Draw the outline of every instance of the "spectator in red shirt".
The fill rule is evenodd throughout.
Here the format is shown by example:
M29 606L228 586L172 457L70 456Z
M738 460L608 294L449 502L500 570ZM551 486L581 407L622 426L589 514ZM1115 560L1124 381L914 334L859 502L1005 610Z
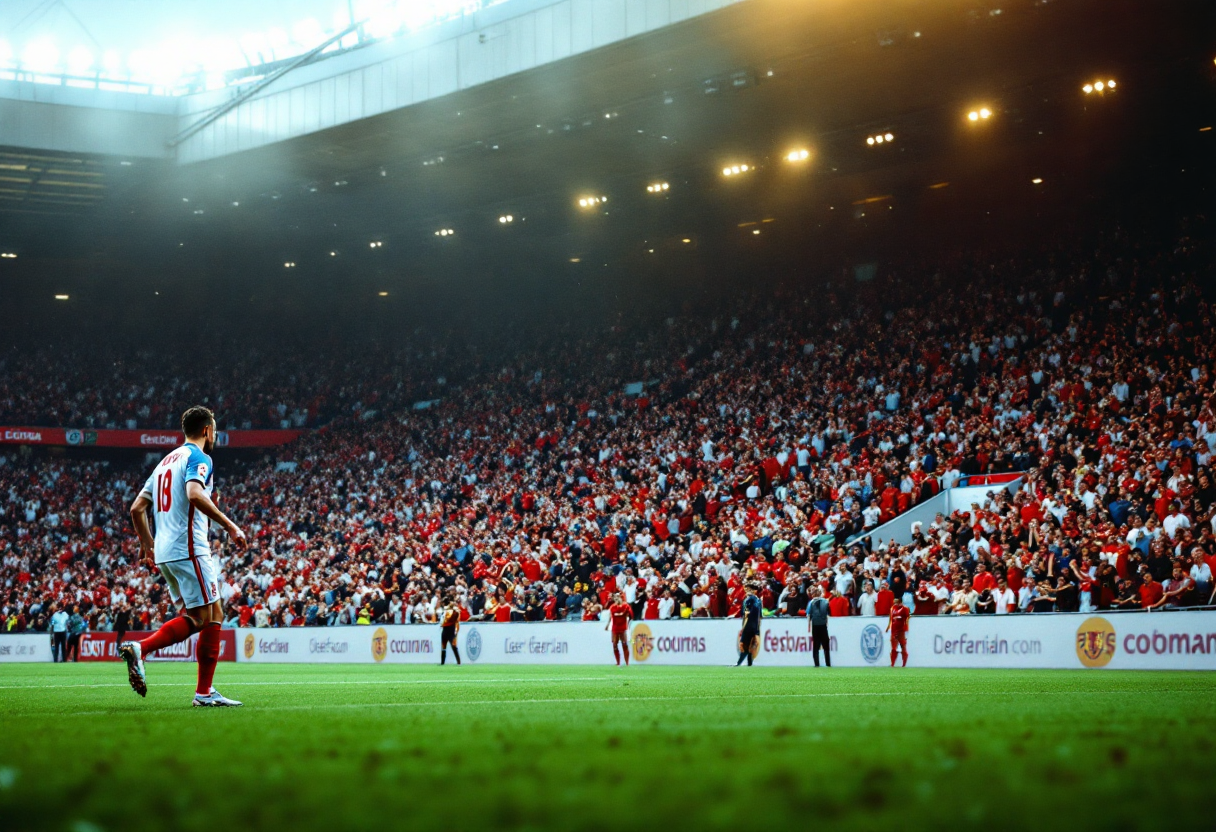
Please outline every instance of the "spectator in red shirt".
M877 594L876 609L875 614L878 616L888 616L893 605L895 597L886 580L882 580L880 586L880 588Z
M993 574L988 570L987 565L983 560L980 560L976 567L976 571L973 580L973 587L977 593L986 590L984 589L992 590L997 587L997 582Z
M844 597L837 589L833 589L831 598L829 604L830 615L833 617L848 617L851 613L851 605L849 599Z
M1139 589L1141 604L1142 609L1150 609L1162 602L1164 594L1164 590L1161 584L1153 579L1151 573L1145 568L1142 572L1142 583Z

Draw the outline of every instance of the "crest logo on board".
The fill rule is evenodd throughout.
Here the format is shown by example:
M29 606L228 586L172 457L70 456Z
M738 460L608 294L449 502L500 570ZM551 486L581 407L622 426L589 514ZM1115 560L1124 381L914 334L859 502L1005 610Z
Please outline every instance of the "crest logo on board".
M382 627L378 627L374 632L372 636L372 653L373 659L377 662L382 662L387 654L388 642L386 630Z
M474 628L468 628L465 641L466 653L471 662L476 662L481 656L483 645L481 636L478 630Z
M870 624L863 628L860 638L860 647L863 659L870 664L876 663L883 651L884 643L883 631L876 624Z
M1075 644L1078 657L1084 667L1103 667L1111 661L1117 649L1115 629L1109 621L1100 617L1092 617L1083 622L1077 631Z
M648 659L654 647L654 640L652 632L648 625L639 622L633 628L630 640L631 649L634 660L643 662Z
M255 652L256 646L255 637L253 633L248 633L245 638L243 644L243 651L246 659L252 659Z

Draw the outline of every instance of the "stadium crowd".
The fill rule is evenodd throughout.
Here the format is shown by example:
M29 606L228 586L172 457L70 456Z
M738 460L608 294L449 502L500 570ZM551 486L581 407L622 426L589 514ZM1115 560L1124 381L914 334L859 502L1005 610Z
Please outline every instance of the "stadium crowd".
M978 255L890 274L874 283L745 295L719 310L580 333L559 329L495 352L448 343L386 351L374 360L329 350L308 377L273 353L204 371L189 381L149 375L147 356L132 355L108 375L45 380L55 351L7 355L0 376L0 414L10 422L163 426L188 405L206 401L230 424L324 426L258 462L231 464L218 452L217 502L250 535L250 549L239 556L216 534L226 614L230 625L279 626L436 622L445 597L456 596L467 618L494 620L598 619L615 591L644 619L737 615L748 583L756 584L767 615L802 615L815 585L830 596L833 615L881 615L902 595L917 614L995 614L1209 605L1216 561L1216 495L1211 462L1215 432L1212 307L1201 290L1196 242L1185 234L1151 248L1116 229L1098 244L997 261ZM56 611L71 611L95 629L150 629L172 614L162 582L140 563L126 510L148 473L136 465L7 450L0 464L0 631L47 630ZM916 527L906 546L866 535L908 508L972 476L1012 471L1026 474L1012 493L997 485L980 504ZM424 409L410 406L422 378L458 378Z

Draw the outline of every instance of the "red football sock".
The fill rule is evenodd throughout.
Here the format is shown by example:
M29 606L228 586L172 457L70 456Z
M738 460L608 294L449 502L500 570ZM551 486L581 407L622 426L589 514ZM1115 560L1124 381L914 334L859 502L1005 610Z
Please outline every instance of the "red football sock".
M628 666L630 662L629 655L630 657L630 649L627 644L622 650L624 657L625 665Z
M197 645L198 681L196 692L205 696L210 692L216 666L220 653L221 642L220 637L221 626L219 622L213 622L204 626L200 632Z
M896 659L898 654L894 649L891 653L891 667L895 666Z
M189 638L197 629L192 619L186 616L180 616L166 622L153 634L140 642L142 654L145 657L156 650L181 642Z
M902 666L906 666L908 658L908 656L907 652L903 652L902 662Z
M617 666L619 666L621 661L620 652L617 644L614 642L612 646L613 651Z

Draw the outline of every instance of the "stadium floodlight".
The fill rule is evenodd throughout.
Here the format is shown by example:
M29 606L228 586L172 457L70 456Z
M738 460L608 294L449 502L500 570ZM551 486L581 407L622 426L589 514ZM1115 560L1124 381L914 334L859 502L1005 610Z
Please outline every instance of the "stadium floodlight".
M55 294L54 299L58 301L66 301L70 299L70 296L67 294Z
M669 183L665 182L657 182L647 186L647 192L654 194L662 193L670 189Z
M982 107L975 110L970 111L967 116L968 120L974 123L978 122L982 120L986 120L991 117L992 111L986 107Z
M607 202L607 196L591 196L583 197L578 200L578 203L581 208L588 209L594 208L599 205Z
M760 229L753 229L752 234L755 235L760 235L761 231Z
M37 72L53 73L58 69L59 61L59 51L49 39L37 39L28 44L22 55L22 62L27 69Z
M70 74L77 75L86 75L92 70L94 63L94 57L92 52L83 46L78 46L69 53L67 59L67 64Z
M786 161L793 163L797 163L805 161L809 158L809 150L805 149L797 149L789 152L786 156Z
M297 264L293 261L288 261L284 263L284 267L287 268L295 268Z
M885 140L888 142L890 142L894 140L894 136L891 132L887 132L884 136Z
M1112 79L1105 80L1100 79L1085 83L1082 87L1083 92L1087 95L1094 93L1103 94L1108 91L1113 91L1116 87L1116 82Z
M123 77L123 63L121 54L116 50L110 50L103 51L101 59L101 66L103 75L108 78L117 79Z
M369 245L370 248L377 248L382 247L383 243L380 241L372 241Z
M1037 177L1032 179L1032 184L1033 184L1037 185L1042 184L1043 180L1042 178Z
M402 13L394 4L390 3L380 8L367 19L363 26L363 30L369 38L378 39L390 37L402 29L404 22Z
M287 33L284 29L277 27L272 27L266 31L266 41L275 60L280 60L292 56L294 52L291 46L291 40Z
M387 297L389 293L386 291L381 291L377 293L379 297Z
M7 259L16 259L18 255L13 252L0 252L0 258Z
M723 169L723 174L726 176L734 176L746 173L753 168L746 164L736 164Z
M505 215L501 215L497 220L502 224L509 224L513 222L513 215L507 214Z
M306 18L292 25L291 36L296 45L306 51L314 48L327 39L325 31L321 24L314 18Z
M454 235L454 230L449 228L443 228L434 232L434 236L444 237L448 237Z

